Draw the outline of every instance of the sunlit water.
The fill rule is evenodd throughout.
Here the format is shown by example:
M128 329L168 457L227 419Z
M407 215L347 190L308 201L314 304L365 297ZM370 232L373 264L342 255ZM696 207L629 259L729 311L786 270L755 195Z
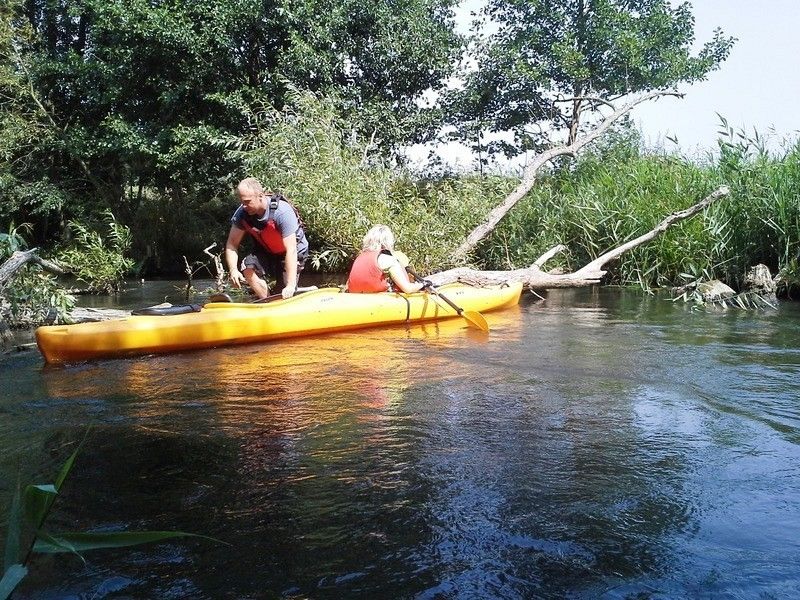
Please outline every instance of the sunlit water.
M468 328L463 320L170 355L94 362L62 368L45 367L37 351L7 356L0 361L0 502L7 507L15 478L47 484L90 424L93 428L49 521L53 530L177 529L212 536L227 544L193 538L84 555L36 556L16 598L783 598L800 596L800 308L788 302L775 311L693 311L685 305L617 290L550 291L543 303L528 295L519 307L487 315L489 335Z

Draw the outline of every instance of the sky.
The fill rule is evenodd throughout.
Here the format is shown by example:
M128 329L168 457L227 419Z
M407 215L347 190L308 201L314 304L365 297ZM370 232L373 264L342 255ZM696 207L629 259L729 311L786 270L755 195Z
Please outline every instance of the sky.
M800 110L796 107L800 99L800 0L692 0L696 39L701 44L711 38L715 28L720 26L724 34L738 38L727 60L704 81L679 89L686 94L683 99L667 98L634 109L632 116L649 142L656 143L660 140L668 150L671 143L665 140L666 135L674 136L683 150L715 148L720 124L718 113L728 121L728 125L751 136L755 128L760 136L769 136L773 147L780 147L785 139L796 139L800 133Z
M667 97L636 107L630 115L639 128L647 145L659 146L690 156L702 156L715 149L721 124L717 113L727 120L728 126L749 136L756 130L761 137L766 137L770 148L778 150L788 141L796 140L800 135L800 40L800 0L689 0L695 17L696 51L712 37L714 29L720 27L726 35L738 38L728 58L717 71L711 72L705 81L681 87L684 98ZM468 152L453 145L439 148L438 152L450 165L467 167L472 161ZM469 22L469 14L482 4L481 0L464 0L456 13L457 24L465 31ZM420 148L410 155L421 164L425 159ZM677 139L677 146L667 137Z

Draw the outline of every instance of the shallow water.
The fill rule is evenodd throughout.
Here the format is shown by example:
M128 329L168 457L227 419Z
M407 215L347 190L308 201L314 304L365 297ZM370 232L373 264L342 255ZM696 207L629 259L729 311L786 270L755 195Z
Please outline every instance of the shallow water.
M231 545L194 538L85 555L86 563L74 556L36 557L17 596L21 598L547 598L733 598L800 597L800 308L787 302L776 311L694 311L683 305L614 289L551 291L543 303L528 295L519 307L487 315L489 335L467 328L462 320L162 356L102 361L63 368L46 367L35 351L0 360L0 502L7 505L17 471L23 481L49 482L90 423L93 428L51 517L52 529L177 529L213 536ZM147 287L127 302L159 301Z

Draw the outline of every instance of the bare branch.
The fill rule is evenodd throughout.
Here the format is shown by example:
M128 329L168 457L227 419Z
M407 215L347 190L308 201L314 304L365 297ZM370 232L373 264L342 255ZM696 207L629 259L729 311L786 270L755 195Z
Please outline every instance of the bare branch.
M0 292L4 289L16 273L18 271L29 262L35 263L42 267L46 271L61 275L70 272L62 266L54 262L42 258L36 254L39 248L34 248L26 251L15 251L7 261L0 266Z
M597 271L602 266L631 249L653 239L665 231L672 224L686 219L703 210L719 199L729 194L729 187L721 186L700 202L686 209L674 213L668 216L651 231L603 254L576 272L577 273Z
M564 103L577 101L586 101L592 104L602 104L616 110L616 106L610 102L602 98L594 96L576 96L576 97L560 99L554 100L554 103Z
M215 283L216 289L220 292L224 290L225 272L219 254L212 254L211 249L217 246L216 241L204 249L204 253L212 259L215 266Z
M567 247L563 245L557 245L549 250L537 259L532 265L532 267L540 268L551 258L556 254L563 251L567 249Z
M365 145L361 161L360 160L360 165L363 166L367 164L367 160L369 151L375 146L375 137L377 133L377 128L372 132L369 143Z

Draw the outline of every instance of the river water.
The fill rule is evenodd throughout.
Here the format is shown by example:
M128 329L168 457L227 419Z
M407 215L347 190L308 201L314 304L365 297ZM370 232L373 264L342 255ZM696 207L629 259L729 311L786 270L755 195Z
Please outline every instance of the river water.
M176 529L211 536L226 543L193 538L75 556L36 556L16 598L800 598L800 307L790 302L768 311L702 310L633 292L598 288L549 292L543 302L528 294L518 307L487 315L489 335L466 327L462 320L161 356L101 361L65 367L46 367L37 351L7 356L0 361L0 506L8 506L13 481L49 483L90 424L92 429L48 522L52 530ZM128 303L160 301L161 290L144 287L128 297Z

